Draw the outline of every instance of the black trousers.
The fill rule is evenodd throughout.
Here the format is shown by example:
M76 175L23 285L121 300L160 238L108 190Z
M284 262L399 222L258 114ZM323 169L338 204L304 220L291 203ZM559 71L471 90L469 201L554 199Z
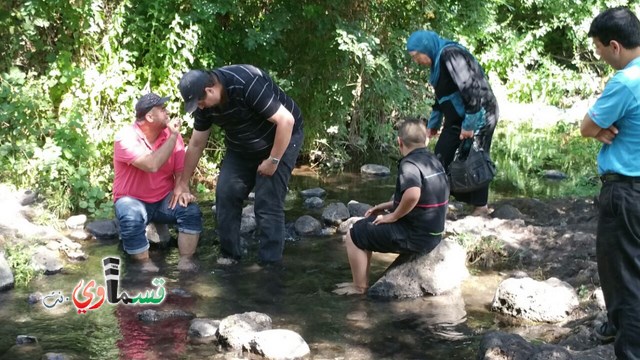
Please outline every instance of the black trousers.
M285 228L284 205L289 180L303 141L302 129L292 135L289 145L278 165L276 172L270 177L262 176L257 174L257 168L264 159L249 159L237 152L227 150L222 163L216 190L216 209L217 227L223 255L239 259L242 255L240 236L241 215L243 204L251 190L255 188L255 202L254 206L257 228L257 236L260 246L258 256L260 261L267 262L277 262L281 260L284 248L284 234Z
M608 314L608 321L618 329L615 342L615 353L618 359L640 360L640 182L625 181L613 182L608 181L603 183L599 198L599 215L596 245L596 251L599 275Z

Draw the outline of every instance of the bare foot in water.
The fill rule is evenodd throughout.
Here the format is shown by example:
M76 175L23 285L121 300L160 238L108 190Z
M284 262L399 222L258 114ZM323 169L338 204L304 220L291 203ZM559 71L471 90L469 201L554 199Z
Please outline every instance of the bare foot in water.
M148 259L146 260L136 262L136 264L141 272L148 273L156 273L160 270L158 266L154 264L151 260Z
M337 288L341 288L351 286L353 286L353 282L341 282L343 283L339 283L334 286Z
M180 258L179 263L178 261L177 269L181 272L196 272L199 268L198 264L192 259L190 258Z
M334 294L341 295L361 295L366 293L367 289L355 286L353 283L347 283L347 285L343 285L346 283L340 283L342 284L337 284L338 288L332 291Z
M479 217L483 217L488 218L490 213L490 212L489 208L485 205L486 206L476 207L475 207L473 211L470 215L470 216Z

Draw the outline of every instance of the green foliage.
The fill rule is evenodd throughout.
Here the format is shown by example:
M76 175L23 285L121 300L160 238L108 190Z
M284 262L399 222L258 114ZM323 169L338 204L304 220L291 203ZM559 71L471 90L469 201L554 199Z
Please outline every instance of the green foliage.
M504 262L508 256L508 254L504 247L504 243L494 236L483 236L475 245L475 246L467 251L467 260L470 265L475 265L484 268L493 268L495 264Z
M465 249L467 256L467 263L470 265L474 265L480 268L493 268L495 264L504 262L507 258L508 254L504 247L504 243L494 236L478 236L468 233L462 233L454 236L453 239Z
M73 7L66 1L34 1L15 8L11 20L23 26L14 26L15 36L26 42L39 41L37 27L42 25L48 31L61 35L47 44L38 42L37 53L41 55L30 60L32 55L16 47L17 57L30 63L10 67L1 77L0 135L15 140L1 145L0 173L4 178L21 187L38 189L49 203L50 208L59 216L65 216L72 212L82 212L97 217L111 217L112 210L111 199L113 137L118 129L132 121L132 108L136 98L149 89L162 94L177 96L177 90L174 85L193 58L192 52L198 37L195 30L172 12L174 2L149 2L153 12L148 14L143 9L126 2L108 5L97 2L86 2L87 7ZM64 12L65 22L45 21L25 15L34 13L40 16ZM66 34L73 34L79 40L66 42ZM171 103L170 109L178 114L178 103ZM148 21L133 21L138 18L148 17ZM36 28L27 25L32 20ZM25 73L21 68L33 69Z
M627 1L614 1L592 0L576 2L567 2L551 0L525 0L523 1L491 1L486 5L487 10L481 12L486 18L482 31L478 32L465 33L461 36L489 73L498 75L492 80L506 83L511 99L525 102L540 101L555 105L566 106L577 98L594 94L601 86L599 75L606 75L612 71L606 64L596 61L591 42L587 35L591 21L597 13L609 6L625 5Z
M216 0L89 0L77 3L66 0L19 0L0 3L0 49L4 56L0 61L0 138L0 176L18 186L38 188L59 216L82 211L99 218L111 214L112 146L115 131L132 121L133 104L141 94L150 90L176 99L168 104L169 112L191 124L191 118L183 115L176 85L182 73L189 68L209 68L234 63L251 63L268 71L302 108L305 119L305 145L303 157L319 168L340 169L353 156L386 149L393 143L395 123L406 115L428 115L433 96L426 82L427 70L412 64L405 50L406 37L419 28L431 29L465 44L484 66L492 81L504 83L512 99L564 105L577 97L593 95L603 85L599 77L611 73L609 67L595 61L586 33L592 17L606 6L617 5L623 1L588 0L574 3L551 0L448 0L432 2L413 0L300 1ZM208 186L221 158L224 140L221 131L213 129L204 159L200 162L197 178ZM544 164L527 164L527 160L518 159L516 165L532 172L545 168L555 155L540 150ZM182 126L187 138L191 126Z
M196 191L199 193L205 193L205 194L210 192L210 190L202 183L198 183L196 187Z
M4 128L15 141L3 144L1 148L0 174L15 185L25 188L35 187L52 203L57 215L65 215L69 209L85 210L93 214L104 208L108 188L107 176L90 172L97 170L101 158L95 144L87 134L81 114L75 109L65 110L59 105L55 110L48 93L42 91L46 86L41 79L37 79L33 74L25 74L13 67L10 72L1 75L0 94L3 104L0 108L0 118L8 119Z
M7 244L5 248L5 253L7 261L14 274L14 282L16 287L24 287L37 275L36 271L31 264L31 257L33 253L33 249L25 245L15 244Z
M600 143L591 139L586 139L581 137L578 124L573 123L559 122L548 128L534 128L531 121L514 126L512 123L507 126L499 124L493 139L491 156L496 163L499 171L493 185L508 193L509 191L525 196L582 196L593 195L597 192L598 184L594 179L596 174L596 156L600 147ZM550 186L542 177L543 170L560 170L570 177L556 187Z
M346 145L349 143L345 136L346 132L343 128L341 131L338 124L326 129L326 137L316 138L309 154L309 159L312 166L317 167L326 172L339 171L343 169L343 167L351 158L346 150Z
M453 238L456 242L466 250L468 251L474 244L477 240L476 237L469 233L464 233L456 234Z
M590 295L590 291L588 287L586 285L582 284L581 284L577 291L578 296L581 301L584 301L588 299Z

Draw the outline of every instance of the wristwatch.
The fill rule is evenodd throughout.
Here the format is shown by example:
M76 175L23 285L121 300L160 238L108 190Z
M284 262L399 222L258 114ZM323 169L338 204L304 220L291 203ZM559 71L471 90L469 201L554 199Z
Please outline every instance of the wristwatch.
M272 164L277 165L279 164L280 160L280 159L270 156L269 159L270 159Z

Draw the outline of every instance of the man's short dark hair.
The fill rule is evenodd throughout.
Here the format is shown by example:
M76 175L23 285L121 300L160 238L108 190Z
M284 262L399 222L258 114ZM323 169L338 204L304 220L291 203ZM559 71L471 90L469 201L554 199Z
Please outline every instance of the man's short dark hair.
M640 46L640 22L635 14L628 7L617 7L608 9L596 16L592 22L589 29L588 36L593 38L597 38L603 45L608 46L613 39L618 42L626 49L632 49Z
M414 118L407 118L399 124L398 135L402 142L407 145L412 147L417 146L425 146L427 138L427 130L424 121L420 119Z

